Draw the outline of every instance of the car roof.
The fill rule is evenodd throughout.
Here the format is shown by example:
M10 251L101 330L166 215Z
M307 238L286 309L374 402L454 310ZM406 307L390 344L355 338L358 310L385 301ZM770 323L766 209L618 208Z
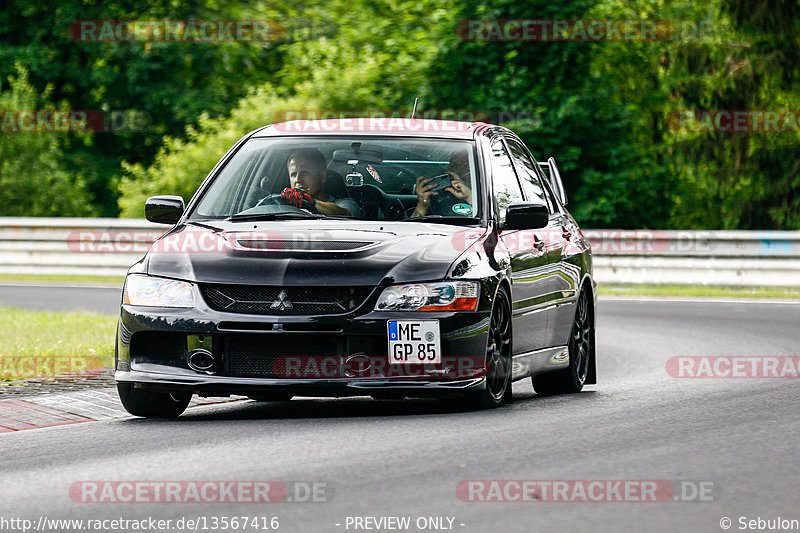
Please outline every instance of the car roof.
M496 126L480 122L471 122L423 119L372 117L315 120L295 120L267 125L255 131L251 137L265 137L319 135L342 136L340 135L413 137L422 138L456 139L473 140L476 134Z

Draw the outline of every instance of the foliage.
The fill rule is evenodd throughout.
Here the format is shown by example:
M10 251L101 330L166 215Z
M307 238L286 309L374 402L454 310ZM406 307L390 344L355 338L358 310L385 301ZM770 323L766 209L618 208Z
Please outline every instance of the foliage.
M337 17L339 34L337 42L324 38L298 42L287 51L285 67L276 75L281 88L266 84L254 89L240 101L229 116L214 119L202 115L197 127L187 126L185 138L167 137L152 165L124 164L126 175L120 185L120 205L122 216L142 216L144 199L153 194L180 194L187 200L216 162L239 137L256 128L279 120L289 111L359 110L363 111L408 109L415 96L422 94L425 72L435 55L435 49L421 38L433 33L446 15L445 3L431 0L393 2L385 0L364 4L364 10L349 10L350 2L336 0L325 7L344 16ZM311 18L326 28L325 13L311 13ZM408 17L406 24L397 24L391 16ZM376 33L385 36L378 47L373 37ZM351 44L346 47L340 45L342 40Z
M197 127L187 127L185 138L167 137L152 164L146 168L140 164L123 164L126 174L120 184L120 205L123 217L139 217L143 215L144 202L147 197L158 194L179 194L187 201L223 154L245 133L272 122L274 117L284 110L308 109L310 104L297 98L277 99L269 86L264 86L242 99L229 117L213 119L205 115L201 116Z
M30 69L30 82L52 107L57 101L76 109L135 109L149 112L153 123L146 131L68 135L55 145L40 146L40 158L86 180L97 213L141 217L143 200L149 195L175 193L188 198L226 150L247 131L276 120L282 110L406 110L420 96L423 110L482 110L518 114L507 125L519 133L539 159L555 155L565 180L573 214L585 227L716 228L798 229L800 220L800 131L725 132L686 127L679 118L692 111L737 110L800 112L800 9L796 0L565 0L561 2L501 0L348 0L312 1L258 0L222 4L208 0L191 0L99 3L94 0L64 0L55 9L25 2L0 15L0 73L8 75L15 61ZM279 19L290 32L284 40L271 43L78 43L66 37L65 26L76 19ZM612 40L597 42L503 42L462 40L457 28L464 19L659 19L673 25L676 32L658 40Z
M21 117L19 111L25 112L36 109L55 111L57 107L47 102L50 93L49 88L40 96L29 83L27 71L17 64L15 76L9 77L9 84L5 89L0 81L0 112L3 118L2 126L3 132L0 136L0 202L5 216L85 216L94 214L84 182L80 176L67 172L62 162L63 146L66 133L55 131L41 132L25 130L33 124L34 116L23 119L24 125L20 126Z
M137 112L150 123L144 128L134 126L77 138L70 136L60 157L69 171L84 174L99 212L107 217L117 215L116 187L121 161L149 162L161 144L163 135L182 135L187 125L193 125L204 112L211 116L226 114L251 86L266 82L279 66L285 42L111 42L75 40L69 25L82 20L141 21L174 20L230 20L251 18L252 9L241 2L219 3L215 1L178 0L167 2L155 0L125 0L110 2L91 0L62 0L55 2L15 0L11 9L0 10L0 75L11 74L14 63L21 63L29 71L31 84L41 92L49 86L51 102L66 102L71 110ZM265 7L258 12L258 19L277 19L281 10Z

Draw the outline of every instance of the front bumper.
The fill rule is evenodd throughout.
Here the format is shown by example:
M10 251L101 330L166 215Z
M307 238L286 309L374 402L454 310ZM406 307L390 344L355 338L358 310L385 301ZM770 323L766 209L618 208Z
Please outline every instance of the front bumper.
M168 374L152 371L117 371L115 375L117 382L132 382L155 391L170 392L190 392L204 396L228 396L232 395L253 396L266 392L285 392L297 396L321 397L374 396L453 397L462 396L466 390L485 387L485 378L443 380L423 379L410 379L402 380L385 378L381 379L371 378L336 379L281 379L247 378L216 376L187 376L174 373Z
M485 357L490 312L481 308L473 312L379 312L361 309L346 315L300 316L249 315L212 310L200 298L194 309L157 309L126 305L122 306L117 337L116 380L159 391L195 393L204 396L255 395L268 392L282 392L300 396L364 396L453 397L463 395L466 390L485 388ZM442 364L389 365L387 353L387 320L435 320L440 324ZM193 371L187 363L189 338L201 337L214 353L217 362L213 373ZM266 369L265 375L241 375L231 371L235 346L248 346L248 360L260 364L259 347L263 346ZM273 353L276 345L297 347L291 354L278 357ZM281 359L281 371L270 370ZM297 359L286 364L286 357Z

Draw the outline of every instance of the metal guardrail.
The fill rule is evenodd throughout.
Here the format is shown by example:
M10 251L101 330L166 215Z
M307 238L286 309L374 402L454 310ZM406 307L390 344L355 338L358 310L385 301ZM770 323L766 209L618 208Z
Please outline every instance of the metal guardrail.
M583 230L593 248L595 276L598 283L727 285L732 286L800 286L800 231L785 232L769 231L669 231L647 230ZM123 276L131 264L138 261L167 227L137 219L75 218L18 218L0 217L0 274L47 274L97 276Z
M138 219L80 218L46 218L0 217L0 274L47 274L93 276L124 276L130 266L141 258L155 239L167 230L167 226L155 224Z
M592 243L595 277L598 283L639 284L669 284L747 286L800 286L800 231L727 231L585 230L584 233Z

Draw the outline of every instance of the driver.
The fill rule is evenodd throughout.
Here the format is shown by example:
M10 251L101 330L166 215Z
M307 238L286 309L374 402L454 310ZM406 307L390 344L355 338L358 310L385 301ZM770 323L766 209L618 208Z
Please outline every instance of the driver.
M324 156L318 149L310 148L308 149L298 149L292 152L287 162L287 166L291 187L284 189L280 196L293 206L308 210L315 210L322 214L329 215L352 216L356 217L361 214L358 205L352 198L332 198L324 191L324 184L327 178L327 164Z
M451 155L447 173L450 177L450 187L443 188L444 192L450 193L455 200L471 207L472 192L469 185L470 181L469 157L467 152L461 151ZM434 198L439 194L436 183L432 183L435 178L427 178L420 176L416 181L415 189L418 201L411 218L425 216L429 214L440 215L452 215L452 205L444 199Z

